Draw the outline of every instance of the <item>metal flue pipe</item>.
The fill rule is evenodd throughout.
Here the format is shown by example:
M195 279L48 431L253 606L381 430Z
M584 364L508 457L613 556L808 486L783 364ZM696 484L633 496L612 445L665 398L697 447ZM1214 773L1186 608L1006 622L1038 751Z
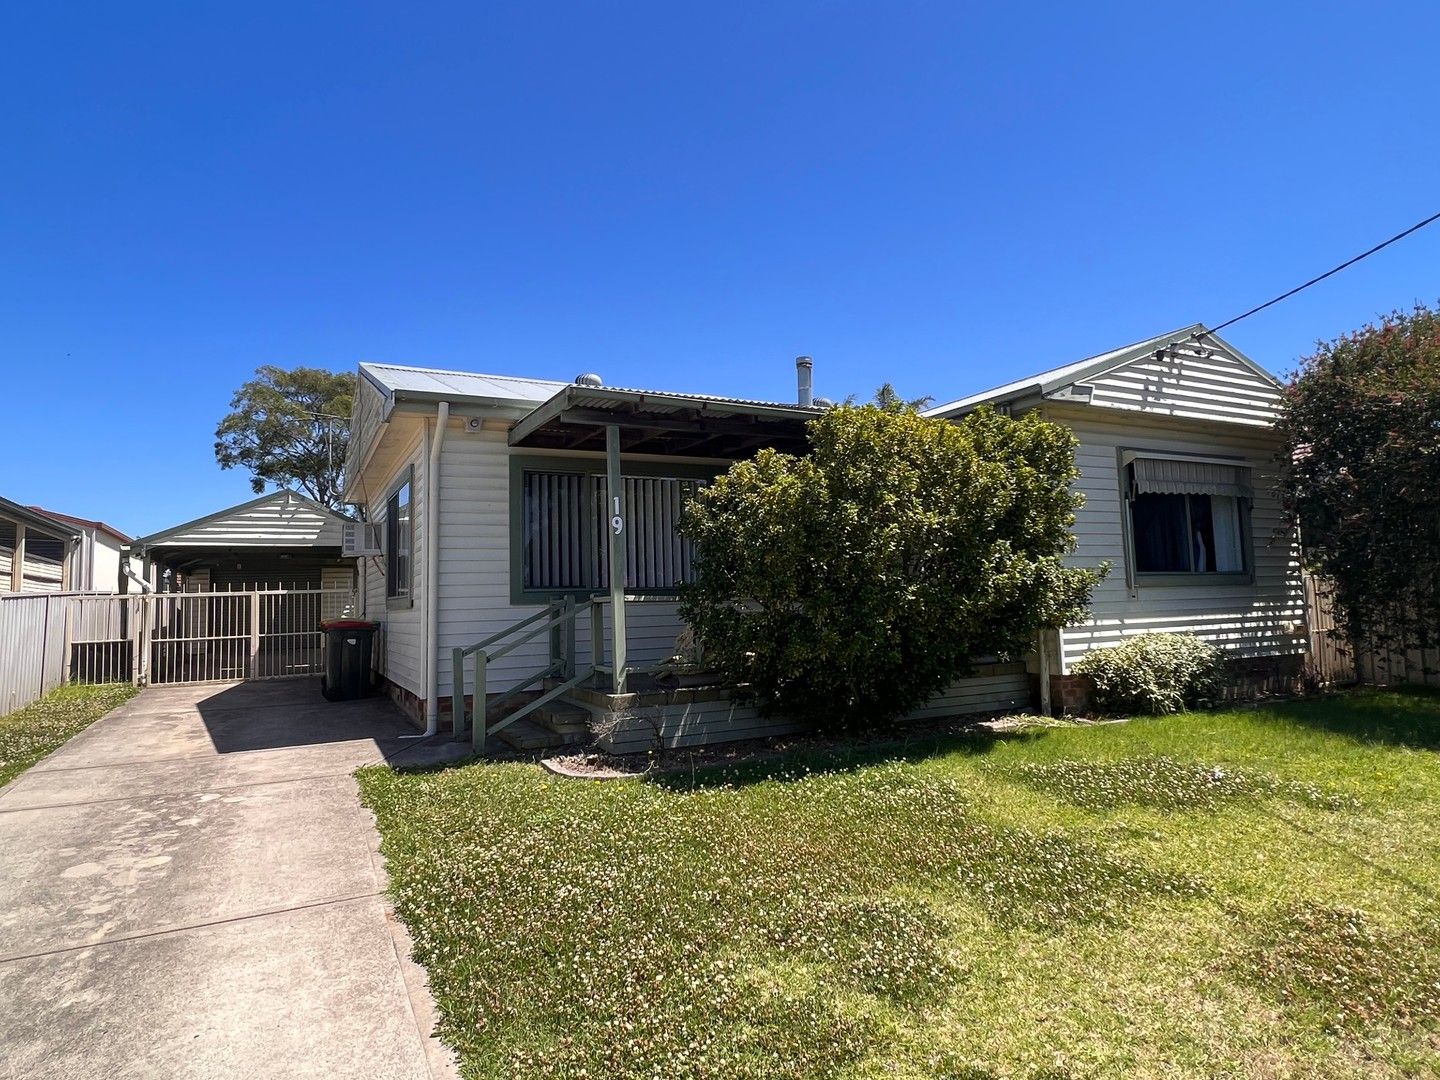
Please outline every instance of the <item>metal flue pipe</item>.
M798 405L809 407L813 404L813 362L810 356L798 356L795 361L796 367L798 399Z

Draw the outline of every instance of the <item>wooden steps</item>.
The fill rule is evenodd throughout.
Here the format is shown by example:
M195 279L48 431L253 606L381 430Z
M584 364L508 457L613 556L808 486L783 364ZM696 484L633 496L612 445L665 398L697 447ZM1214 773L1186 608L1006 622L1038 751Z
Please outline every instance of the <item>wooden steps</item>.
M513 749L526 752L566 747L591 742L592 736L589 724L591 712L579 706L558 699L540 708L501 730L496 737Z

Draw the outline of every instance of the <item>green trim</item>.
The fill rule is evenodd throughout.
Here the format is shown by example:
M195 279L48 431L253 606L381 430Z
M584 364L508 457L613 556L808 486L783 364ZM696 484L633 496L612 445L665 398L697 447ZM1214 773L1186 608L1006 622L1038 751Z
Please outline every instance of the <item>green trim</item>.
M588 598L597 595L607 595L606 590L597 588L565 589L525 589L523 555L523 475L527 470L605 476L606 457L602 452L591 455L561 455L511 454L509 460L509 528L510 600L513 605L540 605L564 597ZM638 460L622 460L622 476L710 480L726 471L727 464L704 465L687 463L667 463L664 459ZM678 596L679 590L648 590L647 595Z
M1162 455L1169 459L1230 460L1254 473L1254 466L1248 458L1236 456L1188 454L1171 450L1122 446L1115 448L1122 513L1122 534L1124 546L1126 586L1133 594L1140 588L1209 585L1255 584L1256 578L1252 524L1253 498L1241 497L1237 499L1241 533L1241 554L1245 561L1245 570L1237 572L1141 572L1136 569L1132 514L1132 503L1129 464L1124 460L1127 454L1142 457L1149 455Z
M385 511L385 532L386 546L384 560L386 603L386 610L402 610L414 608L415 561L414 466L412 462L387 490L383 500ZM410 536L409 577L407 592L403 595L391 594L391 558L393 554L391 547L391 529L392 523L390 502L400 489L409 485L409 491Z
M1176 572L1174 573L1138 573L1136 577L1138 587L1162 587L1231 584L1250 584L1254 577L1248 572Z

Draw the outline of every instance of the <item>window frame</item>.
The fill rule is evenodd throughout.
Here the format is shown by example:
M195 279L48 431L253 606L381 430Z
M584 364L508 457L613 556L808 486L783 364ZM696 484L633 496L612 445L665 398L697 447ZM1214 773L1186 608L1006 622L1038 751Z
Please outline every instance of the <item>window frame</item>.
M385 582L385 601L387 610L401 610L413 608L414 602L415 558L414 531L414 465L407 467L387 491L384 500L385 514L383 563ZM399 505L398 498L401 489L408 489L408 580L406 584L406 592L402 595L394 591L398 576L394 568L398 553L396 541L396 519ZM392 500L396 505L392 511Z
M1183 571L1139 572L1134 535L1131 466L1136 458L1174 460L1229 465L1244 468L1253 476L1254 466L1250 460L1238 456L1198 454L1136 447L1119 447L1116 455L1127 590L1133 593L1144 587L1200 587L1227 584L1254 584L1255 578L1252 521L1254 497L1236 497L1240 529L1240 550L1245 569L1241 571Z
M511 454L509 460L509 507L510 585L511 603L517 605L534 605L565 597L586 598L607 593L609 589L591 588L526 588L524 584L524 476L526 472L560 473L604 476L608 460L602 453L591 456L572 455ZM664 478L712 481L727 470L729 462L718 462L714 465L653 460L635 460L622 458L622 478ZM643 590L645 596L674 597L679 595L679 588Z

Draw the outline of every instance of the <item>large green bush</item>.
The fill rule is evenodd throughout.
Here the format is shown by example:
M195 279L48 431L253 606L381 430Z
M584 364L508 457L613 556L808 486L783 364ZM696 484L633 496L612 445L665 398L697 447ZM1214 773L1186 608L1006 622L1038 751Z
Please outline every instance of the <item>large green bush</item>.
M1215 646L1191 634L1154 633L1137 636L1118 646L1089 652L1074 665L1074 673L1089 676L1094 684L1092 703L1098 712L1110 714L1166 714L1209 702L1218 696L1221 687L1223 652Z
M1376 640L1430 646L1440 625L1440 312L1418 306L1412 313L1395 313L1378 323L1324 344L1303 361L1285 396L1278 430L1285 444L1280 463L1286 505L1300 530L1307 564L1333 583L1337 617L1352 641Z
M697 542L697 581L682 595L682 611L704 645L706 658L769 712L781 712L824 729L870 727L902 716L972 670L977 657L1025 653L1041 628L1080 619L1101 571L1065 566L1078 495L1073 493L1075 436L1032 415L1016 421L985 408L955 424L894 405L833 408L810 424L811 453L796 457L768 450L734 467L701 492L687 512L682 529Z

